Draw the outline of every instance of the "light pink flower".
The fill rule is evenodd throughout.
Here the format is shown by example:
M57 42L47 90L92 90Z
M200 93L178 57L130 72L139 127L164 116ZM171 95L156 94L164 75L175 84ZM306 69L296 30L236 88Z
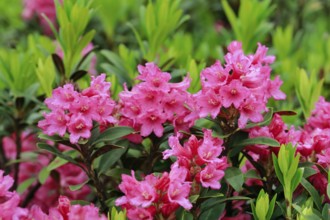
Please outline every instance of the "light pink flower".
M224 176L224 171L222 170L217 169L215 165L213 164L209 164L200 172L199 179L203 187L209 187L213 189L220 189L221 185L220 186L220 181Z
M242 103L243 103L245 98L246 98L250 95L250 91L245 87L243 86L241 82L237 80L233 80L231 83L220 88L220 93L221 97L222 105L227 108L232 104L238 109Z
M44 117L46 119L44 119L38 122L38 127L42 129L44 133L50 136L57 134L63 137L66 132L67 128L67 124L69 121L70 117L67 115L65 113L63 109L58 109L46 114L45 112Z
M191 186L190 185L188 182L183 183L176 181L172 181L169 186L167 194L170 202L174 203L178 203L181 206L187 210L188 210L192 208L192 204L190 202L187 198L189 195Z
M76 114L78 115L72 115L71 118L70 122L68 124L68 130L70 133L70 142L74 144L77 143L78 143L79 138L89 138L91 135L92 122L91 120L86 118L81 114Z

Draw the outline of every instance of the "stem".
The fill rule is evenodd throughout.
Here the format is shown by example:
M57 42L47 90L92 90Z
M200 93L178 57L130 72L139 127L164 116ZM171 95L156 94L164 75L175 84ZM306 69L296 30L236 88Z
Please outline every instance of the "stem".
M27 207L27 206L32 199L33 199L35 194L41 186L41 183L38 181L36 185L30 190L26 197L24 201L23 201L21 206L24 208Z
M14 183L11 189L12 190L16 190L18 186L18 182L20 166L19 167L20 163L18 162L21 158L21 152L22 148L21 135L21 130L19 128L18 122L16 122L16 131L15 135L16 153L16 158L15 156L16 162L14 168Z
M110 210L109 209L106 204L105 202L106 200L106 194L104 190L104 187L99 178L96 172L93 168L92 166L91 153L88 148L88 146L83 146L81 147L81 151L84 161L84 162L87 168L88 177L93 181L93 184L96 190L97 196L99 201L101 205L101 212L106 213Z
M0 140L0 169L5 170L6 167L5 166L7 162L7 160L3 146L2 142L3 143L2 139L3 141L3 136Z

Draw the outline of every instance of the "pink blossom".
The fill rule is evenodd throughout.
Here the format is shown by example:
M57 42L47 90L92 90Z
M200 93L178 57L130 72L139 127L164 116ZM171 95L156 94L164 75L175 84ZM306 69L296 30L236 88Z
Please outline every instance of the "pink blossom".
M228 69L224 69L221 64L220 61L217 60L213 65L204 69L201 73L201 81L203 85L203 88L209 87L215 90L219 89L219 88L227 83L227 79L229 75L229 73Z
M153 220L154 213L148 209L135 207L135 208L128 209L127 214L128 219L141 220Z
M20 201L19 195L15 192L13 192L9 191L9 190L13 184L14 180L9 176L3 176L4 172L0 169L0 219L9 220L10 220L14 213L15 209L18 205Z
M245 99L239 109L240 109L240 116L238 122L239 129L240 128L244 128L247 123L248 119L249 120L255 123L260 122L263 120L262 112L265 110L265 106L261 103L258 102L252 97Z
M219 160L218 157L221 154L222 150L222 145L223 141L221 139L215 138L212 137L212 131L210 130L206 130L205 128L204 133L204 138L202 143L198 149L198 154L201 159L206 162L215 162Z
M149 135L153 132L157 137L161 137L163 135L163 131L164 129L162 125L166 120L159 109L155 109L153 110L149 110L147 111L138 118L139 123L141 123L141 135L145 137Z
M69 116L65 114L64 110L60 109L57 109L47 114L42 115L46 118L38 122L38 127L42 129L44 133L50 136L57 134L63 137L66 132L67 128L67 124L69 121Z
M234 108L239 108L242 103L243 103L244 99L248 97L250 95L250 91L245 87L243 86L241 82L237 80L233 80L231 83L220 88L221 99L222 101L222 105L227 108L232 104L236 107Z
M167 194L170 202L174 203L178 203L181 206L187 210L191 209L192 208L192 204L190 202L187 198L189 195L191 186L190 185L188 182L182 183L181 183L177 181L174 181L170 183Z
M79 93L75 91L73 85L71 84L67 84L62 87L59 87L53 90L52 95L52 97L46 99L45 102L45 103L49 109L54 110L58 109L58 108L62 109L67 110L71 108L71 103L74 101L78 94Z
M282 84L283 83L280 79L279 76L276 76L274 80L274 81L269 80L268 83L268 90L269 96L271 96L276 100L284 100L286 97L285 93L284 93L278 89Z
M138 68L140 75L136 78L143 81L146 81L149 86L150 86L152 90L157 90L168 91L169 89L168 82L171 78L171 76L169 73L163 72L153 63L146 63L145 66L139 65Z
M79 205L72 205L68 214L68 219L71 220L92 220L90 219L97 220L107 220L107 218L103 215L100 216L99 213L99 209L92 204L91 205L87 205L83 206Z
M171 136L168 142L171 149L165 150L163 153L163 157L164 159L168 159L171 156L181 157L185 157L189 159L191 159L193 155L189 147L188 148L186 144L185 147L181 146L181 145L178 138L174 136Z
M94 120L99 119L99 115L97 111L96 107L98 104L97 100L96 98L92 98L85 96L78 96L72 104L72 106L70 110L70 112L76 115L80 114L83 117L87 119L85 120Z
M47 21L42 15L45 14L46 17L52 22L55 27L56 25L56 12L55 7L54 0L25 0L23 1L24 5L24 9L22 15L23 19L30 20L34 18L32 17L36 17L42 28L44 33L48 35L52 35L52 31ZM59 1L62 2L62 0Z
M199 105L201 106L199 113L199 115L201 118L206 116L210 113L212 118L216 118L219 113L222 106L221 102L220 95L215 93L214 90L210 90L212 89L205 91L205 94L202 93L198 98Z
M88 119L86 119L83 115L79 114L71 116L70 122L68 124L68 129L70 133L70 142L74 144L77 143L80 137L88 139L91 135L92 121Z
M84 90L83 90L82 94L85 96L92 97L92 96L109 97L110 95L110 90L111 84L110 82L106 82L106 76L104 73L96 77L94 76L92 76L90 87Z
M215 165L213 164L208 164L200 173L199 181L200 181L203 187L209 187L213 189L220 189L221 186L219 181L224 177L224 171L222 170L217 169Z

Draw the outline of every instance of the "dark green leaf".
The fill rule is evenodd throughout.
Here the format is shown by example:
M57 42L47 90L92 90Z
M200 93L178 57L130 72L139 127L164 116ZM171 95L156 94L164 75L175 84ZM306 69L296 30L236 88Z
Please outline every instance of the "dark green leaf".
M82 206L86 205L90 205L90 202L82 200L71 200L70 203L72 205L82 205Z
M317 206L318 210L321 210L321 206L322 202L321 198L317 191L312 184L311 184L304 178L302 178L301 181L302 186L307 190L312 197L313 200L315 205Z
M121 157L126 151L128 149L124 148L126 149L116 149L108 152L104 154L95 160L95 163L99 162L99 166L97 166L99 169L99 174L103 173L105 172L115 164Z
M234 167L230 167L226 169L225 174L225 178L228 183L238 192L242 189L242 185L244 184L244 176L241 170L237 168Z
M329 203L325 203L322 210L322 215L323 219L328 220L330 219L330 214L329 216L330 212L329 214L330 206L330 204Z
M45 143L38 143L37 146L41 149L46 150L55 155L56 156L57 156L70 162L82 168L82 167L78 162L74 160L75 159L71 157L67 155L66 155L61 152L56 148L52 146Z
M20 184L19 185L17 189L17 192L20 194L24 193L35 181L37 179L34 177L32 177L24 181Z
M85 76L88 72L84 70L79 70L75 72L70 76L70 80L72 80L74 82L78 81L80 79Z
M255 138L251 138L243 140L236 144L235 147L247 146L252 145L264 145L274 147L279 147L280 145L280 143L276 140L272 138L266 137L257 137Z
M92 144L93 145L95 145L102 142L110 141L115 140L130 134L134 132L134 129L130 127L121 126L119 127L112 127L107 129L102 133L99 136Z
M93 153L91 157L91 161L92 161L98 157L112 150L117 149L124 149L126 148L122 146L112 145L108 145L104 146L98 149Z
M75 191L79 190L85 185L89 182L89 179L84 182L80 184L76 185L69 185L69 187L71 191Z
M56 68L61 75L65 75L65 68L61 57L60 57L56 54L55 53L53 54L52 55L53 62Z

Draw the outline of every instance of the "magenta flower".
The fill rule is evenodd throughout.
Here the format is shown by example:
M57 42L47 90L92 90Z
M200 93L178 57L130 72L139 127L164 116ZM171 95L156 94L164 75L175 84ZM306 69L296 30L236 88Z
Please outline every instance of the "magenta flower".
M199 179L203 187L209 187L213 189L220 189L221 185L220 184L220 178L221 180L224 176L224 171L216 168L217 167L213 164L208 164L200 173L200 179Z
M45 103L49 109L54 110L58 109L56 108L60 108L66 110L67 110L71 108L71 104L75 99L78 95L78 92L74 91L74 88L72 84L67 84L62 87L59 87L53 90L52 95L52 97L46 99L45 102Z
M78 115L72 115L69 123L68 124L68 130L70 133L70 142L73 144L77 143L80 137L88 139L91 135L92 122L91 120L86 118L81 114L76 114Z
M67 124L70 119L70 117L69 116L65 114L64 110L60 109L57 109L47 114L43 114L45 119L38 122L38 127L42 129L44 133L50 136L55 135L53 134L58 134L63 137L66 132L67 126Z
M98 101L97 98L92 98L85 96L78 96L72 104L70 111L72 114L76 115L80 114L82 116L86 118L86 120L95 120L99 119L99 115L97 111L96 106L98 105Z
M215 138L212 137L212 131L210 130L205 129L204 132L204 138L202 143L199 147L198 150L198 154L201 159L206 162L216 162L220 159L217 157L221 154L223 146L222 148L223 141L221 139Z
M247 123L248 120L250 120L255 123L260 122L263 120L262 112L265 110L265 106L261 103L257 102L254 98L251 97L246 99L245 100L242 104L239 109L240 111L240 116L238 122L239 129L240 128L244 128Z
M204 89L205 88L211 88L215 90L219 89L219 88L227 83L227 78L228 80L229 73L228 69L224 69L221 64L220 61L217 60L213 65L204 69L201 73L201 81Z
M192 208L192 204L190 202L187 198L189 195L191 186L190 185L188 182L183 183L176 181L171 181L167 193L169 201L173 203L177 203L181 206L187 210L191 209Z
M142 124L141 127L141 132L140 130L141 135L145 137L149 135L153 132L157 137L161 137L163 135L163 131L164 129L162 125L166 120L166 119L162 113L159 109L156 109L152 110L152 109L147 111L138 118L139 123Z
M138 68L140 75L136 78L138 79L147 82L147 85L153 90L161 90L166 92L170 89L168 83L171 78L171 76L169 73L163 72L153 63L146 63L145 66L139 65Z
M199 105L201 106L199 113L200 118L208 116L208 114L211 114L211 117L214 118L218 115L222 106L221 104L221 100L220 95L215 93L214 90L209 89L209 90L206 91L204 95L203 92L198 98Z
M182 147L179 141L178 137L172 136L171 135L168 142L171 149L165 150L163 153L163 157L164 159L168 159L171 156L181 157L185 157L189 159L191 159L193 156L191 151L189 147L185 146L186 147Z
M0 170L0 219L9 220L13 216L15 209L18 205L20 201L19 195L15 192L12 192L8 190L12 187L14 180L9 176L3 176L4 172L5 171Z
M89 97L96 96L105 97L109 97L110 95L110 90L111 84L112 83L104 81L106 80L106 75L104 74L100 74L102 75L96 76L98 77L92 76L91 84L90 87L84 90L83 90L82 94Z
M233 80L231 83L220 88L220 92L222 103L223 106L227 108L232 104L238 109L243 102L245 98L247 98L250 94L250 90L243 86L241 82L237 80Z

